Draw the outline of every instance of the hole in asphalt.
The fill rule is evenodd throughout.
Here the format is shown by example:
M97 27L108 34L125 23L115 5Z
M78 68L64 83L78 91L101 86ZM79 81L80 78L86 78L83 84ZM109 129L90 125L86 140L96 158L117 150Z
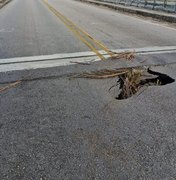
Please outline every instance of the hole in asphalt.
M119 79L116 83L120 85L120 92L116 99L121 100L126 99L132 96L138 92L141 88L151 86L160 86L169 84L174 82L175 80L167 75L147 69L147 78L144 76L142 71L136 70L132 70L129 72L125 74L123 74L119 76ZM151 78L148 78L152 76L155 76Z

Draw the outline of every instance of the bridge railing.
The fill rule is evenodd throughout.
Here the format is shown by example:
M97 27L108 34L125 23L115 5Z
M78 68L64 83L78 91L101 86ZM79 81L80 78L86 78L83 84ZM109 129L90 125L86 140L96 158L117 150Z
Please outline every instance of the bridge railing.
M140 7L148 9L159 10L170 12L176 13L176 0L96 0L99 1L107 2L109 3L120 4L128 6L133 6Z

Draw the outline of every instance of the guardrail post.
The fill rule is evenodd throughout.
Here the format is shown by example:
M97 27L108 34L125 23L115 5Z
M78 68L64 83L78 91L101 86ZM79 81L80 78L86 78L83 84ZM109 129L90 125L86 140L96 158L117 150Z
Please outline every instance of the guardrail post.
M167 2L167 0L164 0L163 5L164 8L166 8Z
M145 2L144 6L146 6L148 4L147 0L145 0Z
M152 8L153 10L156 4L156 0L153 0L153 8Z
M139 4L139 0L137 0L137 8Z
M133 1L134 0L130 0L130 7L132 5Z
M127 0L125 0L125 7L127 4Z

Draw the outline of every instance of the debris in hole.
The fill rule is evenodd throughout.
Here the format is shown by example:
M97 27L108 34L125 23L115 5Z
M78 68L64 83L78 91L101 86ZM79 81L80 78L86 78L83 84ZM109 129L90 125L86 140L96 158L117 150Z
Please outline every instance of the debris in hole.
M19 80L13 83L11 83L4 87L0 88L0 93L7 90L11 88L13 88L17 86L23 82Z
M123 75L121 75L119 76L119 80L117 81L118 85L119 83L120 85L119 89L121 89L121 91L117 98L115 99L125 99L132 96L134 94L140 89L140 80L144 71L143 69L129 69L129 71Z
M175 80L172 78L168 76L168 75L153 71L148 68L147 71L150 75L154 75L158 77L150 78L144 78L144 74L140 71L135 69L132 69L127 73L119 76L119 78L118 82L120 85L121 92L120 93L116 99L120 100L129 98L130 97L138 92L139 90L140 89L145 86L146 87L154 85L154 86L165 85L171 83L173 83Z
M137 68L130 68L112 69L114 70L106 69L100 70L98 71L86 72L79 74L74 75L69 78L82 78L99 79L103 79L110 78L119 77L119 81L118 79L117 84L110 87L109 91L113 88L118 85L120 85L119 89L121 90L120 93L116 99L120 100L129 98L130 97L138 92L142 87L146 87L154 85L156 86L161 85L165 85L171 83L173 83L175 80L167 75L157 72L153 71L148 68L147 71L145 68L139 67Z

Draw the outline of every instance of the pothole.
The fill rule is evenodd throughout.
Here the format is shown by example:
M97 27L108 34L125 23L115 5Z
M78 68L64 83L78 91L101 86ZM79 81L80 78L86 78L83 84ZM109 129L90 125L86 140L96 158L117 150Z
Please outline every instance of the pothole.
M119 87L120 91L121 92L117 94L119 95L114 98L120 100L121 100L129 98L134 95L138 92L141 93L139 90L147 88L149 86L160 86L168 84L175 82L175 79L174 79L166 74L154 71L148 68L144 67L131 67L133 68L128 68L108 69L104 69L88 72L79 73L74 75L70 76L70 79L75 78L79 78L98 79L105 79L118 77L118 80L116 84L109 88L109 90L116 88L114 87Z
M143 70L136 69L132 69L126 73L121 75L119 75L119 79L117 82L118 85L119 83L120 92L116 99L121 100L129 98L134 95L142 88L150 86L160 86L169 84L174 82L176 80L168 76L168 75L153 71L148 68L146 72Z

